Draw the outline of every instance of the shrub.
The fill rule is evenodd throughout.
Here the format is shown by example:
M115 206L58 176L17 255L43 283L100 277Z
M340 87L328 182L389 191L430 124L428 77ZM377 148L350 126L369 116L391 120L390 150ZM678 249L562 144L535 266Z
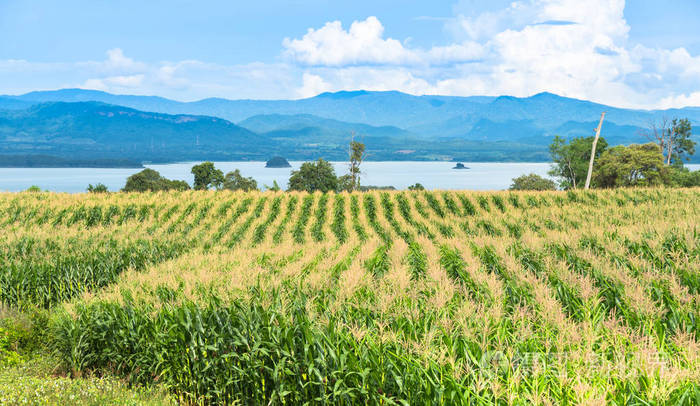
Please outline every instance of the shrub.
M530 174L521 176L513 179L509 190L532 190L539 191L552 190L556 190L556 186L555 182L549 179L544 178L536 174L532 173Z
M336 191L338 188L338 178L336 177L334 169L330 162L320 159L315 162L306 162L302 164L299 170L292 171L287 188L291 190L312 192L316 191L327 192Z
M251 177L243 177L238 169L237 169L232 172L228 172L225 176L223 182L223 189L232 190L239 190L248 191L257 190L257 181Z
M667 184L674 187L696 187L700 186L700 170L695 171L691 171L686 168L671 167L669 171L669 176Z
M152 169L147 168L142 171L128 177L125 185L122 191L127 192L136 192L177 190L181 191L190 189L189 185L184 181L176 180L170 180L161 176L160 173Z
M87 192L92 193L105 193L109 192L107 186L101 183L97 183L96 185L89 184L87 188Z

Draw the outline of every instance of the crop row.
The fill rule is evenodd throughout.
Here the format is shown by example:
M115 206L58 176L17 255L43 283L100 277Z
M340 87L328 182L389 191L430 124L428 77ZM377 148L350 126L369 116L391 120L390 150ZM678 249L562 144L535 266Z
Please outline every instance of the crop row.
M99 288L115 282L118 276L126 270L142 270L148 265L171 259L181 255L188 247L180 242L139 239L132 241L119 242L113 239L97 240L72 240L62 244L55 243L50 240L38 240L30 238L24 238L9 245L0 245L0 299L4 305L21 307L36 306L47 308L59 303L68 301L86 291L94 291Z

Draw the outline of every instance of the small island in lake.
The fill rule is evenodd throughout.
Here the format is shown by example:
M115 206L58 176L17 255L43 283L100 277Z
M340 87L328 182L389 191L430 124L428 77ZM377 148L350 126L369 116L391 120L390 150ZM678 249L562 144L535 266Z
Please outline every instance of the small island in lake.
M469 169L468 167L464 166L465 165L461 163L457 163L455 167L451 168L454 169Z
M268 168L287 168L292 167L286 159L282 157L276 156L267 161L265 167Z

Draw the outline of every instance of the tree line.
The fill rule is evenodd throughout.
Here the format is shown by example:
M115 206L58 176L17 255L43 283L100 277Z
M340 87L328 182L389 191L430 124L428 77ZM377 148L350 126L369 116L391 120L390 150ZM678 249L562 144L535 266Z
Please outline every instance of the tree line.
M591 186L598 188L636 187L651 186L687 187L700 186L700 171L691 171L683 165L695 152L696 142L692 140L692 126L688 119L663 120L658 124L653 123L643 134L650 142L643 144L622 145L610 147L604 138L600 136L595 152ZM554 190L558 187L567 190L582 187L587 175L594 137L577 137L568 141L556 135L549 148L553 164L549 174L556 179L558 183L534 174L525 175L514 179L510 190Z
M194 182L191 187L185 180L171 180L164 177L157 171L149 168L130 176L121 191L125 192L137 192L179 190L236 190L249 191L258 189L258 182L251 177L244 177L238 169L225 174L211 162L207 161L192 167L191 172L194 176ZM288 182L287 190L312 192L347 191L359 190L363 188L360 184L360 165L364 159L365 145L354 140L350 143L349 162L349 173L338 177L331 163L323 159L303 163L298 170L293 170ZM88 185L88 192L98 193L107 191L107 187L99 182L96 186ZM265 185L266 189L276 191L282 189L275 180L271 186Z

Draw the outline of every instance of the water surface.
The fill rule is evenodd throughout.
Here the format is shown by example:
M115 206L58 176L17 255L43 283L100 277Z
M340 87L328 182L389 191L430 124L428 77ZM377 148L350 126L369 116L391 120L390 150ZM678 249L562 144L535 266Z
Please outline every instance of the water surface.
M462 170L453 170L454 162L388 162L363 162L361 168L363 173L361 179L363 185L393 186L399 189L403 189L417 182L430 189L485 190L499 190L508 188L513 178L524 174L533 173L545 176L550 168L550 163L463 163L470 169ZM112 191L116 191L123 187L128 177L141 169L103 168L0 168L0 191L22 191L35 184L42 189L60 192L84 192L88 184L104 183ZM283 188L285 188L292 169L298 169L302 162L292 161L292 168L273 169L264 167L265 162L214 162L225 173L239 168L244 176L250 176L257 180L260 187L271 185L275 180ZM193 177L189 169L198 162L181 163L146 166L158 171L164 176L171 179L183 179L192 185ZM333 162L337 175L348 173L348 162ZM700 165L686 165L692 170L700 170Z

